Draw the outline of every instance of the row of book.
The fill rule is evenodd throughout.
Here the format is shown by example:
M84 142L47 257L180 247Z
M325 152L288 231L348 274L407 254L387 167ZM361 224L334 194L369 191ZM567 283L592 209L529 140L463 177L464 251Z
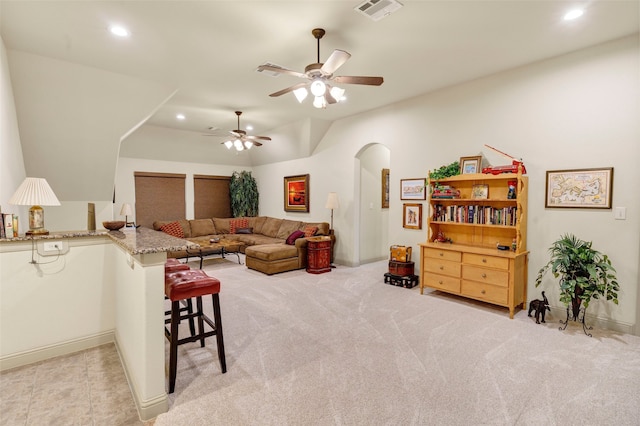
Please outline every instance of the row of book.
M434 207L433 221L442 222L451 222L477 224L484 224L510 226L515 226L517 219L517 207L514 206L501 208L478 205L455 205L445 206L437 203Z
M0 238L13 238L18 237L18 233L19 229L18 224L18 216L14 214L6 213L1 213L2 223L0 227Z

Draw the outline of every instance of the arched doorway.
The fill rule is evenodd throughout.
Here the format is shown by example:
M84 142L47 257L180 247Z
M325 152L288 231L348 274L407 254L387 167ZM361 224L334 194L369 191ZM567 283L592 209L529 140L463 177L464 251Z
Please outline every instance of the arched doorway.
M388 244L389 208L382 208L382 170L390 167L390 150L385 145L378 143L372 143L362 148L355 157L359 163L359 189L356 193L354 199L359 199L359 219L358 256L359 264L374 262L388 257Z

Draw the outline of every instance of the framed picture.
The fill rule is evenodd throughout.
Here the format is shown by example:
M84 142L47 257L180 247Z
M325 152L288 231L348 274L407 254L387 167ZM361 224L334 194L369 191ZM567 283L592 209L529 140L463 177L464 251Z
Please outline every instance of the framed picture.
M545 208L582 208L611 209L612 199L613 168L599 168L546 171Z
M403 227L410 229L422 229L422 204L408 204L404 203L403 206Z
M389 208L389 198L390 200L389 192L390 180L389 173L390 175L390 170L386 168L383 168L381 178L382 187L381 198L381 208Z
M474 156L470 157L461 157L459 161L460 167L460 174L468 174L481 173L482 156Z
M426 200L426 178L417 178L415 179L401 179L400 183L401 187L401 200Z
M472 186L472 199L487 199L488 197L488 192L489 188L487 184L477 184Z
M284 210L288 212L309 212L309 174L293 176L284 177Z

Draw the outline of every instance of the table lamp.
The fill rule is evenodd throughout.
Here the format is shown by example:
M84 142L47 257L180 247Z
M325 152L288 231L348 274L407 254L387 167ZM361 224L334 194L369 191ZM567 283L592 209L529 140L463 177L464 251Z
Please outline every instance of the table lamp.
M131 225L128 221L128 217L129 215L133 215L133 212L130 204L126 203L124 203L121 208L120 213L121 216L125 215L125 227Z
M32 206L29 210L29 230L25 234L34 236L47 235L50 233L44 227L44 209L40 206L59 206L60 203L47 181L43 178L37 178L27 177L9 200L9 204L15 205Z

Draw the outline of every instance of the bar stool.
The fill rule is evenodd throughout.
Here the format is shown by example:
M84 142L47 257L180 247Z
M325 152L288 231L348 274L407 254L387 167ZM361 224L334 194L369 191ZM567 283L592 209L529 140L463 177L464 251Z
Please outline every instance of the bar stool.
M165 324L170 324L170 330L165 326L165 334L170 343L169 378L169 393L173 393L175 388L177 364L177 349L179 345L199 340L203 348L205 344L205 338L215 335L217 342L217 351L222 373L226 373L226 365L219 299L220 283L218 279L208 276L204 271L191 269L165 274L165 294L171 301L171 315L170 319L165 320ZM191 332L191 336L180 339L178 335L178 325L180 320L198 318L198 334ZM214 321L204 314L202 303L202 296L212 295ZM180 305L180 301L196 297L196 312L183 314ZM212 329L205 332L204 322Z
M167 258L165 265L165 286L167 280L171 273L179 271L189 270L191 269L189 265L185 263L181 263L178 259L172 258ZM180 308L181 312L186 312L190 314L194 311L191 298L181 301L182 307ZM189 317L189 328L192 336L195 332L194 319ZM170 310L165 312L165 317L171 314ZM165 294L165 300L169 299Z
M182 270L189 270L190 268L189 264L181 263L178 259L172 258L167 258L166 262L165 263L165 274L167 273L174 272Z

